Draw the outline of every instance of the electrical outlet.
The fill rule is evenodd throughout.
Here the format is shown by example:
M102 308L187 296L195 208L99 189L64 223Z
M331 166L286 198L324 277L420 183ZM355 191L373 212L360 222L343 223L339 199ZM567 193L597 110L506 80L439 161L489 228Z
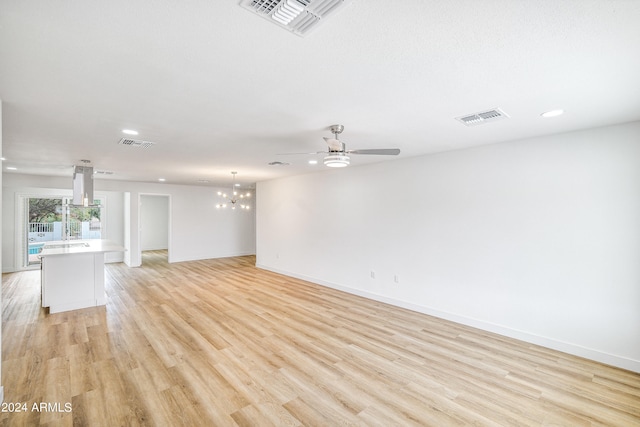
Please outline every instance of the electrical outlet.
M394 275L394 281L395 283L399 283L399 277L398 275Z
M371 271L370 273L370 277L373 279L375 279L375 271Z

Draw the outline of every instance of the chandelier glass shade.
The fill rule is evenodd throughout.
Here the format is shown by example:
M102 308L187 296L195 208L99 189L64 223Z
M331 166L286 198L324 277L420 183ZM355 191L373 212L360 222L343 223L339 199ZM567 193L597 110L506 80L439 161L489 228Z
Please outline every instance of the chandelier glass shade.
M245 210L251 210L250 202L251 196L251 192L240 192L238 188L240 185L235 183L235 177L238 172L232 172L233 178L232 188L229 194L228 194L219 190L217 194L221 198L226 200L215 205L217 209L230 207L232 209L236 209L236 207Z

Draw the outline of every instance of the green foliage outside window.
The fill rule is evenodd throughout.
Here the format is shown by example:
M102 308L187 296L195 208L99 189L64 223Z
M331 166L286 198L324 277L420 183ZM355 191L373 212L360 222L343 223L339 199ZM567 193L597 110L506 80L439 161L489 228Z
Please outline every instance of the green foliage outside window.
M49 223L62 221L62 209L68 208L62 205L64 200L52 198L29 198L29 223ZM69 217L74 220L82 222L95 220L100 221L101 217L101 208L98 206L87 207L69 206ZM97 205L101 204L99 200L94 201Z

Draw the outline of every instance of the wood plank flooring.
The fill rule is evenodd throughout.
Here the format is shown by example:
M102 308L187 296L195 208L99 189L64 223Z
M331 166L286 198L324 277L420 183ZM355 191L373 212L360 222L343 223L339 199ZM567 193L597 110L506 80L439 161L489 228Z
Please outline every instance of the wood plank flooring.
M107 264L107 306L50 315L40 307L39 270L3 275L3 301L2 376L6 402L26 402L27 412L0 412L0 425L49 426L341 426L640 426L640 375L518 341L254 268L254 256L167 264L165 251L144 252L142 268L129 268L122 264ZM42 402L52 404L47 410L32 410Z

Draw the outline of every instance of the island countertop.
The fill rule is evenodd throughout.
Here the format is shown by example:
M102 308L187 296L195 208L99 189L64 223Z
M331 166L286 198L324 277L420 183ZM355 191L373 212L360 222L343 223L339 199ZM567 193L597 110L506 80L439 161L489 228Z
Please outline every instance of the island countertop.
M105 283L105 252L123 252L125 248L108 240L91 239L91 240L55 241L45 243L39 256L41 260L42 307L49 307L49 314L65 311L104 305L106 304Z
M66 255L90 253L120 252L126 251L124 247L108 240L100 239L91 239L87 240L57 241L46 242L41 251L38 255L40 258L50 256Z

